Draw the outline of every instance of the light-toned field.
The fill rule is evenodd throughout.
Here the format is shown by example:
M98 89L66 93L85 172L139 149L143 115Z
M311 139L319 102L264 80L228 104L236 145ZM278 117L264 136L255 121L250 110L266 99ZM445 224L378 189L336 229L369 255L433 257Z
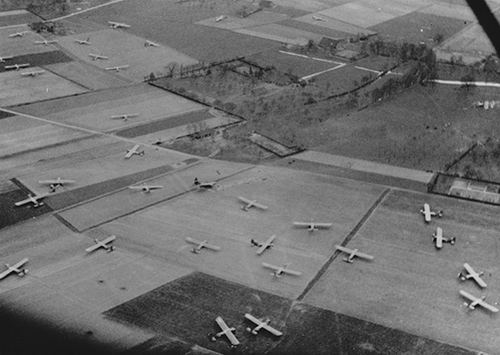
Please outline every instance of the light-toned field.
M126 348L148 340L152 335L138 329L134 329L106 320L100 313L105 310L137 296L176 278L186 274L188 270L172 265L167 266L162 262L140 254L133 254L120 249L120 240L116 241L116 251L108 254L100 251L87 255L84 249L93 243L90 235L74 234L52 217L42 217L2 231L2 245L0 250L2 262L13 262L26 256L30 259L27 266L31 271L23 279L13 276L5 279L0 286L1 298L0 305L29 316L31 319L47 321L74 334L83 334L91 330L96 340ZM104 237L95 233L92 237Z
M359 26L331 17L326 16L324 13L318 13L316 14L308 14L300 17L294 18L294 20L313 25L318 26L325 27L330 29L347 33L355 35L362 33L369 35L375 33L375 32ZM323 21L320 21L313 19L313 15L323 19Z
M441 16L450 17L466 21L476 21L476 17L472 11L464 1L464 5L456 4L451 4L437 3L418 9L418 12L436 15Z
M479 24L475 24L454 36L440 46L443 50L451 52L462 52L480 54L484 56L490 53L495 53L495 50L488 37L484 32L482 28Z
M126 32L173 48L190 57L207 62L243 56L267 49L279 46L279 43L251 36L242 35L234 32L196 24L198 21L219 16L223 14L233 14L244 5L249 4L244 0L220 0L208 2L179 2L146 0L139 3L131 1L126 1L99 9L99 11L90 12L67 19L73 21L89 21L103 26L109 21L124 22L132 26ZM213 45L215 40L218 45ZM145 17L149 21L144 21Z
M49 124L40 121L36 121L22 116L12 116L7 118L0 120L0 158L5 159L8 155L18 154L24 151L28 151L33 150L50 145L59 144L63 142L85 136L86 134L81 132Z
M19 107L19 111L43 117L58 122L62 122L76 126L98 130L114 130L183 113L202 109L201 105L165 91L146 84L139 84L132 86L93 92L76 97L66 98L44 102L34 105ZM112 115L139 114L135 117L131 117L127 120L110 118Z
M370 27L416 10L429 5L429 2L415 0L407 1L397 0L389 3L383 0L377 0L373 1L365 0L357 0L325 10L319 11L318 14L323 15L343 21L361 27Z
M248 35L280 42L299 45L305 45L310 40L319 41L323 35L315 33L301 30L290 27L277 24L268 24L242 29L236 29L235 32Z
M246 18L235 17L233 16L228 16L223 19L219 21L215 20L219 17L205 19L201 21L197 22L197 24L223 29L231 30L235 29L251 27L279 22L287 19L291 17L284 14L274 12L266 11L260 11Z
M340 242L371 205L382 191L381 187L286 170L259 167L220 182L220 188L214 192L202 192L194 191L182 197L156 205L145 210L113 221L98 228L109 233L114 233L127 240L130 250L147 250L172 262L286 297L297 297L332 252L333 245ZM290 263L290 268L304 272L300 277L286 276L275 280L261 265L261 261L279 265ZM292 224L294 220L309 221L312 217L315 221L332 222L332 229L311 233L304 229L294 228ZM218 252L204 250L197 255L190 252L191 248L185 241L186 237L208 241L223 248ZM276 233L275 247L260 256L255 255L255 248L250 247L250 239L264 240ZM269 210L263 212L258 210L242 211L236 196L244 196L269 206Z
M26 26L16 26L18 27L6 28L0 28L0 47L2 52L1 56L16 56L28 54L46 52L56 49L53 45L44 46L46 45L38 45L34 44L34 41L43 40L41 36L31 30ZM28 31L23 37L10 38L9 35L14 33Z
M158 47L145 47L146 40L128 33L123 30L106 29L98 31L63 37L59 39L59 43L63 48L82 60L86 62L102 69L124 65L128 65L129 67L118 72L112 71L117 75L137 81L143 81L145 77L152 73L164 72L167 65L172 62L182 65L194 64L198 61L165 45ZM91 53L102 55L109 57L109 60L94 60L88 55ZM86 39L90 38L91 45L81 45L74 41L77 39Z
M159 148L154 148L141 145L140 150L146 151L143 156L134 156L129 159L124 158L127 149L132 149L133 143L115 142L110 144L104 144L55 158L40 164L36 164L36 169L30 169L17 175L18 179L31 190L37 193L47 193L47 186L39 185L38 180L53 179L58 177L75 180L75 184L67 185L61 192L90 185L116 178L167 165L176 166L189 155ZM110 186L109 191L116 189Z
M13 10L9 11L4 11L0 12L0 26L11 26L21 24L26 24L34 22L41 21L42 19L32 13L25 10Z
M164 130L160 130L150 134L138 136L135 140L148 144L152 144L158 142L165 142L172 141L180 137L183 137L192 134L200 128L204 130L221 127L239 122L237 119L229 116L219 116L206 119L193 124L185 124Z
M391 193L347 246L376 256L373 262L358 260L351 264L344 263L340 255L306 297L305 301L314 305L451 344L493 353L497 353L500 345L496 336L499 326L495 315L480 309L472 311L463 306L464 299L457 292L462 289L478 296L485 295L490 303L494 304L499 301L500 281L498 274L498 225L496 218L498 208L463 202L400 191ZM461 284L457 278L464 262L469 262L476 270L485 271L484 279L489 286L482 292L472 280ZM434 219L430 225L425 225L419 211L424 201L435 207L444 208L445 214L442 219ZM445 244L442 250L435 249L431 235L437 225L442 227L445 235L457 236L456 245Z
M32 77L23 77L20 73L27 71L38 71L44 69L37 67L31 67L22 71L9 71L0 73L0 106L9 106L18 104L31 102L64 96L86 92L88 90L55 74L45 70L43 74Z
M82 86L91 90L97 90L123 86L130 84L131 80L118 76L89 64L78 61L72 61L70 62L54 64L43 66L48 70L60 76L77 83Z
M95 200L61 212L58 214L64 219L78 230L81 231L87 230L93 227L131 213L157 203L185 193L193 188L193 181L196 176L202 179L215 179L227 176L248 168L248 166L243 164L234 165L223 162L214 161L211 165L199 164L170 174L147 180L147 184L164 186L163 188L146 193L129 189L125 187L114 193Z

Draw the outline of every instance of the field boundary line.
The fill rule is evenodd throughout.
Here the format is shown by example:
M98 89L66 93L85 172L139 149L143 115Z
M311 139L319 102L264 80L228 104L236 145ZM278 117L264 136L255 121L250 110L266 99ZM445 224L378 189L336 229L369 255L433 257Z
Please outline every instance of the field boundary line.
M81 131L87 133L94 135L110 137L115 139L121 141L133 144L139 144L145 146L164 149L162 150L166 151L171 152L188 157L198 157L194 155L176 151L153 144L149 144L132 139L123 137L108 133L87 128L77 126L65 123L54 121L24 113L9 109L8 108L0 107L0 111L4 111L16 115L21 116L32 119L62 127L69 129Z
M64 19L90 11L103 7L107 6L124 1L125 0L114 0L109 2L85 9L66 15L60 17L47 20L48 21L58 21Z
M391 190L391 188L387 188L382 192L376 200L351 231L347 235L341 243L340 246L346 246L351 239L353 238L379 205L380 205ZM335 249L333 253L310 281L302 292L295 300L301 302L307 294L312 288L319 280L324 274L332 263L337 257L341 252Z
M113 217L107 220L85 228L81 230L76 230L80 233L83 233L89 230L118 219L135 213L164 202L184 195L197 190L199 187L193 187L166 197L158 201L156 201L118 216ZM64 212L65 211L94 201L125 190L129 187L125 186L95 197L64 208L56 211L54 213ZM152 177L141 181L148 181L160 177L170 175L185 170L202 163L207 160L200 160L192 164ZM252 165L244 168L215 180L217 182L230 178L238 174L245 172L254 168L256 166ZM66 224L71 224L68 220ZM61 216L61 218L65 218Z

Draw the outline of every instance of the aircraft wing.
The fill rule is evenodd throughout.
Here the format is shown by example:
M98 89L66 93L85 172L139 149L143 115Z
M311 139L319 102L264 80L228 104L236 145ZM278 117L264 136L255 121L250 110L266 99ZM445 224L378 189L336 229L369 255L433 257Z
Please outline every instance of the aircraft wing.
M297 271L285 268L283 270L284 273L292 275L298 276L302 275L302 273Z
M89 253L94 251L101 247L101 245L97 243L85 249L86 252Z
M218 246L213 245L205 243L203 246L204 247L208 249L214 250L215 251L219 251L221 248Z
M126 159L130 158L134 153L133 151L128 151L125 156Z
M499 311L500 310L492 305L491 305L484 301L485 300L480 299L478 303L480 305L486 309L490 311L495 313Z
M188 237L184 239L186 240L185 241L192 244L197 245L199 245L203 242L195 240L189 237Z
M352 253L353 250L350 249L339 245L335 245L335 248L338 250L349 254Z
M16 202L15 205L16 206L21 206L27 203L31 202L31 199L29 198L21 201Z
M272 334L276 336L281 336L283 333L280 331L279 331L271 326L267 324L265 324L264 323L263 328Z
M476 273L474 269L473 271L473 269L468 263L464 263L463 265L466 270L469 274L474 274Z
M277 271L281 268L280 267L270 264L269 264L265 262L263 262L262 265L263 267L271 269Z
M21 267L29 261L29 259L28 258L24 258L13 266L12 267L16 269L20 268Z
M478 298L465 291L461 290L459 290L459 293L464 297L468 299L473 302L477 301L478 299Z
M312 225L312 223L304 222L295 222L294 220L293 224L294 226L301 227L308 227Z
M315 227L324 228L330 228L332 225L332 223L313 223Z
M356 254L355 255L360 258L362 258L368 260L373 260L374 258L373 256L365 253L360 252L356 252Z
M116 236L114 235L112 235L107 238L101 241L102 243L107 244L115 240L116 238Z
M13 270L9 268L9 269L6 270L0 273L0 280L4 278L9 275L9 274L13 272Z
M262 322L252 315L248 313L246 313L245 312L244 317L247 319L251 321L257 325L260 325Z

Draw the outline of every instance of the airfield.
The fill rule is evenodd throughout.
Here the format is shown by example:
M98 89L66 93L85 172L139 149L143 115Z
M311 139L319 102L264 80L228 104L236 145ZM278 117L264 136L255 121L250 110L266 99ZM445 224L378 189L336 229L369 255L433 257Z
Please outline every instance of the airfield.
M259 164L226 161L197 156L165 148L162 143L191 135L198 126L216 128L241 123L241 119L144 82L144 77L163 70L169 63L187 64L247 55L265 62L301 67L303 77L332 69L325 77L336 79L338 62L318 62L306 69L306 60L278 52L282 41L292 44L335 34L386 31L408 15L428 22L431 15L449 17L451 41L458 41L464 21L473 21L467 9L424 2L399 0L390 8L382 1L276 1L277 6L244 19L232 16L221 22L214 21L224 8L235 12L244 1L214 1L210 4L147 1L150 7L128 0L63 19L69 31L50 46L32 44L43 37L33 32L12 40L7 35L26 29L24 13L5 14L3 22L10 27L0 29L0 42L18 58L35 58L33 64L47 72L38 77L18 79L19 71L0 70L0 262L5 265L29 257L27 276L12 275L0 281L0 311L10 320L5 351L27 353L30 346L39 346L40 353L119 353L123 354L192 353L242 353L449 354L500 353L498 314L465 308L459 289L485 298L488 303L498 306L500 288L498 207L433 195L424 191L433 174L311 151ZM256 337L245 329L251 325L242 316L247 312L270 320L284 334L280 339L260 331ZM219 315L233 328L242 345L233 350L224 336L212 343L207 335L219 332L215 319ZM488 287L482 291L473 281L459 282L457 275L466 261L483 273ZM374 256L373 262L357 259L350 265L334 247L339 244ZM438 225L457 240L437 250L431 236ZM444 211L444 216L426 225L420 212L424 202ZM84 249L113 234L115 250L86 253ZM47 194L41 207L13 205L31 194ZM76 181L50 191L37 181L60 177ZM311 231L293 226L294 221L332 223L331 228ZM275 234L274 246L259 256L249 240L264 241ZM301 275L274 276L262 262L299 271ZM222 249L193 252L187 238L214 244ZM268 210L243 210L240 195L268 206ZM192 184L195 178L216 183L214 189L201 189ZM110 19L130 24L131 28L114 30L106 25ZM162 186L150 192L129 189L144 184ZM145 153L125 158L126 152L136 145ZM109 56L107 61L91 60L90 51ZM51 348L53 339L66 339L70 345ZM116 73L105 68L124 64L131 66ZM90 49L74 40L90 38ZM146 39L160 43L158 47L144 46ZM124 114L135 114L129 119L112 118ZM219 48L210 41L220 34ZM310 14L328 19L318 23ZM82 344L78 351L71 344Z

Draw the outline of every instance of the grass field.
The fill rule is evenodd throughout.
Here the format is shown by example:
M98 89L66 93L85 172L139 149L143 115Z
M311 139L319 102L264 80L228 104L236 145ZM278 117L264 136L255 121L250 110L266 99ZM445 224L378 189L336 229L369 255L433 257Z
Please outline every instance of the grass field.
M477 295L485 295L491 304L498 301L497 293L500 287L496 261L498 252L497 245L498 224L495 218L498 208L425 195L417 195L402 191L393 191L349 243L347 247L356 248L375 256L374 262L357 261L350 265L337 258L322 278L305 298L308 303L381 324L470 349L475 349L494 353L499 348L494 335L498 327L494 316L482 310L468 312L458 291L462 289ZM484 278L489 287L483 292L472 282L460 283L456 276L461 269L464 262L473 262L475 267L485 271ZM445 213L443 218L426 226L419 211L424 202L443 209ZM431 235L437 225L442 227L445 235L455 236L457 240L455 245L446 244L442 250L436 250Z
M52 50L39 53L34 53L19 55L13 58L8 60L0 66L0 73L6 71L5 66L16 64L29 63L30 67L43 66L58 63L63 63L72 61L72 59L62 52L58 50Z
M169 46L186 55L207 62L247 55L266 49L279 46L276 42L239 34L229 31L195 24L201 20L218 16L222 13L231 13L247 3L242 0L236 1L222 0L207 2L161 2L148 0L140 3L127 1L105 7L96 12L90 12L75 17L78 22L82 19L105 25L109 20L123 22L132 25L126 32ZM218 45L213 47L213 42L216 38ZM148 21L144 22L145 17Z
M0 27L7 26L22 24L27 24L43 20L41 18L25 10L13 10L11 11L4 11L0 12Z
M472 93L451 87L438 86L434 88L417 86L400 94L396 97L338 119L332 118L320 126L310 130L309 134L317 132L316 138L317 150L422 170L438 170L457 157L478 139L483 141L488 137L496 137L497 128L492 120L495 115L494 111L478 111L471 108L473 101L482 100L483 94L492 90L473 89Z
M354 25L354 24L331 17L326 16L323 12L315 14L309 14L295 18L291 20L281 22L284 24L290 25L293 27L300 26L299 28L307 29L308 27L315 30L311 32L316 32L324 34L334 38L344 38L362 33L368 35L375 34L375 32L366 28ZM314 20L312 16L314 16L323 19L323 21ZM326 33L317 29L322 29L326 31L332 31ZM331 11L336 9L334 8L324 11Z
M49 71L45 70L43 74L35 77L23 77L20 73L24 71L11 71L0 73L0 106L9 106L43 100L80 93L87 91L86 89L76 84L54 74ZM38 71L44 69L37 67L30 67L26 71Z
M131 79L137 82L143 81L145 77L152 73L164 72L166 66L170 63L174 62L180 65L187 65L196 63L197 61L165 45L158 47L145 47L145 39L132 35L120 30L106 29L103 30L63 37L59 39L59 43L63 48L82 60L88 63L103 69L117 66L128 65L129 67L114 74ZM103 55L110 58L107 60L100 60L94 61L88 54L93 53ZM74 41L77 39L86 39L90 38L91 45L81 45Z
M279 24L294 28L323 35L324 36L337 39L344 38L348 38L351 34L345 30L346 23L341 26L332 26L327 27L320 24L312 23L307 22L309 21L300 21L300 18L292 18L294 19L282 20ZM357 28L356 30L356 34L364 31L358 31L361 29ZM355 26L348 27L354 31Z
M119 306L105 312L106 317L154 331L158 337L156 341L139 345L135 350L148 355L159 353L172 345L171 340L162 343L160 336L174 336L178 339L221 353L241 354L254 353L282 354L287 353L318 354L345 353L361 353L366 350L376 354L398 353L420 351L430 353L437 350L442 354L468 354L468 351L414 336L367 322L302 304L293 304L289 300L201 273L194 273L162 286ZM283 331L284 335L278 339L262 330L255 337L245 329L254 325L243 318L245 311L259 317L269 317L272 326ZM235 349L230 349L228 341L224 338L211 343L206 335L210 332L215 333L220 331L215 322L216 316L221 316L229 326L235 328L235 334L241 344ZM158 317L159 312L168 316Z
M32 31L26 26L19 26L11 28L0 28L0 48L2 48L2 56L17 56L30 54L41 53L54 50L56 48L52 45L35 45L33 41L44 40L41 36ZM9 35L24 31L29 31L22 37L9 38Z
M0 121L0 158L5 159L10 156L37 149L50 145L59 144L84 136L81 132L76 131L33 120L20 116L11 116Z
M440 44L433 41L439 33L444 41L454 35L466 26L470 21L466 21L457 18L441 16L433 11L425 12L419 12L417 11L383 22L372 27L370 29L377 32L384 40L414 43L424 42L431 47Z
M141 252L148 250L152 253L185 266L282 296L296 297L326 259L334 244L339 242L357 222L360 217L383 190L382 188L306 174L269 168L258 168L221 181L219 189L214 192L196 192L153 206L135 214L123 217L101 226L106 232L120 235L127 240L132 251ZM175 188L186 191L186 184L190 184L195 175L201 180L226 175L219 167L220 176L208 166L199 165L173 176L175 183L161 183L165 188L157 191L163 194ZM292 268L304 272L301 277L286 277L276 280L260 265L261 261L281 265L290 261ZM316 221L333 222L332 229L312 234L303 229L293 228L293 220L309 221L312 217ZM184 241L186 237L208 241L223 248L220 252L203 251L198 256L190 252L191 247ZM255 250L250 245L250 238L263 240L276 233L276 247L260 257L255 255ZM269 206L269 211L242 211L236 196L244 196L258 201ZM68 211L75 220L89 219L91 215L76 211ZM116 204L109 201L107 207L117 211ZM156 200L154 192L148 199ZM137 197L138 202L144 197Z
M145 84L139 84L132 86L93 92L75 97L48 101L18 108L22 112L44 117L54 121L68 123L82 127L100 130L115 130L175 115L200 109L201 105L165 91ZM112 119L111 116L123 114L139 114L127 120L119 119Z
M263 66L273 66L278 70L284 73L291 73L296 76L301 77L337 66L338 62L333 62L320 61L288 54L275 50L270 50L258 53L246 58Z
M98 90L124 86L130 84L131 80L115 75L89 64L76 61L69 62L54 64L45 66L46 69L66 79L76 83L90 90Z
M371 1L365 0L357 0L325 10L318 12L319 16L324 15L330 17L364 28L373 26L378 24L406 14L428 5L428 1L419 1L415 0L407 1L392 1L390 5L382 0Z

